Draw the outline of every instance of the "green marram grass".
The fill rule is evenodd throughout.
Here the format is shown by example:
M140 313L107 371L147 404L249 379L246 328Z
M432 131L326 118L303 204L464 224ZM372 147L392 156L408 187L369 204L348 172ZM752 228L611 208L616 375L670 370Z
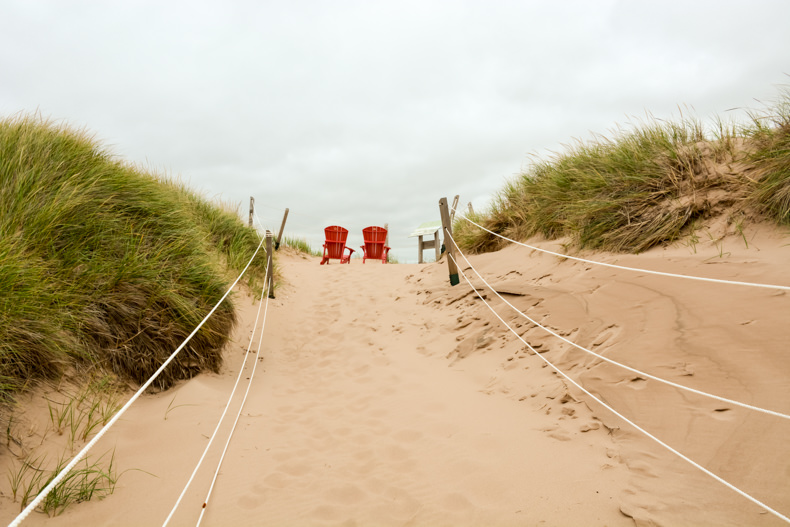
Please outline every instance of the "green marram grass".
M753 149L748 159L755 165L760 175L750 196L751 203L763 213L782 225L790 225L790 90L787 90L772 111L753 115L754 126L747 131L752 141Z
M145 382L213 307L255 251L260 239L255 231L244 226L235 212L224 205L211 203L178 183L120 162L86 133L35 117L21 116L0 121L0 395L6 398L37 381L58 376L70 368L94 368L114 372L120 379L137 383ZM163 389L202 370L219 371L222 350L236 319L233 302L227 299L157 380L154 386ZM247 273L247 284L258 291L264 279L265 255L262 251Z
M59 482L42 501L36 509L50 516L55 516L61 513L71 504L90 500L94 497L101 498L113 493L119 476L116 469L114 451L112 451L108 463L103 463L104 455L89 463L88 458L84 459ZM30 461L22 461L19 467L7 474L12 499L20 502L20 512L48 485L52 482L71 460L66 456L59 458L53 469L47 469L46 457L42 456Z
M299 252L316 257L321 257L322 253L320 251L312 249L312 248L307 240L303 238L284 236L282 241L283 246L289 247Z
M680 122L653 121L616 132L612 138L599 137L587 142L578 141L549 159L537 159L526 172L507 184L496 196L489 211L469 218L495 233L520 241L537 234L549 239L568 237L573 247L635 253L677 240L690 233L698 222L726 211L740 218L756 214L790 225L790 95L785 91L779 104L762 115L754 115L752 125L746 127L719 125L716 136L709 138L700 122L687 119ZM472 252L485 252L501 248L507 242L459 218L454 225L455 238L462 249Z

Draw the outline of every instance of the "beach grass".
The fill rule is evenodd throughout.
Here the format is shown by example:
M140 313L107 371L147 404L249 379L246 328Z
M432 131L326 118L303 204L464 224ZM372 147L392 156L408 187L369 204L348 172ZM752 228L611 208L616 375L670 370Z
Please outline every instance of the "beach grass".
M699 121L687 118L677 122L650 120L617 130L610 137L596 136L591 141L576 141L547 159L536 158L526 171L507 183L496 195L488 211L470 215L470 219L494 232L521 241L537 234L549 239L568 238L568 245L580 248L636 253L692 235L695 222L721 214L728 215L742 227L743 218L769 218L783 224L790 224L790 117L788 92L784 91L779 103L760 115L754 115L749 126L738 126L717 121L713 134ZM506 242L462 219L457 219L454 226L454 236L462 249L475 253L497 250Z
M58 483L42 501L37 509L49 516L59 515L71 504L88 501L94 497L101 498L113 493L119 477L116 467L114 451L109 454L109 460L105 461L106 453L89 462L87 458L83 460ZM46 455L34 459L22 461L18 467L7 475L11 491L11 496L14 501L20 501L20 512L63 470L71 458L61 457L52 468L47 468Z
M321 257L322 255L321 251L313 249L305 238L291 237L284 235L282 242L283 246L289 247L299 252L316 257Z
M54 379L71 369L96 369L114 373L120 380L140 384L152 374L213 307L255 251L260 239L255 230L246 227L228 205L210 202L177 181L145 171L118 160L87 133L34 116L18 116L0 121L0 340L0 396L7 398L42 379ZM222 349L237 318L231 298L222 305L155 382L155 388L163 389L202 370L219 371ZM263 283L265 258L263 254L251 264L245 283L257 291Z
M753 150L748 157L757 169L758 176L750 197L750 202L763 213L782 225L790 225L790 90L786 90L770 111L752 114L753 126L746 130L752 140Z

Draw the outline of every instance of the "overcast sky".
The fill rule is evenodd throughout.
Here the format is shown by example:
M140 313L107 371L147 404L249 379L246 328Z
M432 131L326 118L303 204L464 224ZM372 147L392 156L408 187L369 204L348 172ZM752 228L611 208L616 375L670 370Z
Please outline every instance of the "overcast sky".
M364 226L389 224L393 251L401 262L416 262L416 240L406 237L420 222L438 220L438 198L457 195L482 210L504 183L529 166L532 155L562 150L564 143L606 132L637 117L678 118L681 109L705 121L744 115L733 107L758 109L778 96L782 85L790 84L790 2L785 0L711 1L358 1L136 1L0 0L0 116L35 112L89 131L121 158L182 179L206 196L237 204L244 215L251 195L266 227L277 229L285 207L291 208L285 233L305 238L319 250L326 225L338 224L350 229L349 244L359 248Z

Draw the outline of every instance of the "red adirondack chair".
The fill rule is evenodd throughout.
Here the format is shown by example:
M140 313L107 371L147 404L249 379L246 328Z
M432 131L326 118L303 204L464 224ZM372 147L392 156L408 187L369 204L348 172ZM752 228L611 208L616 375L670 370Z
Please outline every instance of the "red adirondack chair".
M355 251L346 245L348 230L340 226L330 226L325 229L325 242L323 245L323 256L320 264L322 265L328 262L329 259L339 259L341 264L345 263L349 265L351 254ZM347 256L344 254L346 250L350 251Z
M391 248L385 245L387 236L387 230L381 227L371 226L363 229L363 237L365 245L361 246L363 250L363 264L368 259L380 260L384 263L387 263L387 257L388 253Z

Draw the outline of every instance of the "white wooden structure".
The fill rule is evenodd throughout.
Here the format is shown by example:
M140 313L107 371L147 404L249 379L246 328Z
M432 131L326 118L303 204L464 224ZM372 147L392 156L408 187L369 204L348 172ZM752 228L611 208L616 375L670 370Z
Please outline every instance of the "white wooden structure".
M434 248L435 250L436 261L438 261L441 255L440 250L439 235L438 233L442 226L442 221L434 221L420 224L415 231L410 234L409 237L418 237L418 263L423 263L423 250L426 249ZM430 236L430 235L434 236L432 240L423 240L424 236Z

